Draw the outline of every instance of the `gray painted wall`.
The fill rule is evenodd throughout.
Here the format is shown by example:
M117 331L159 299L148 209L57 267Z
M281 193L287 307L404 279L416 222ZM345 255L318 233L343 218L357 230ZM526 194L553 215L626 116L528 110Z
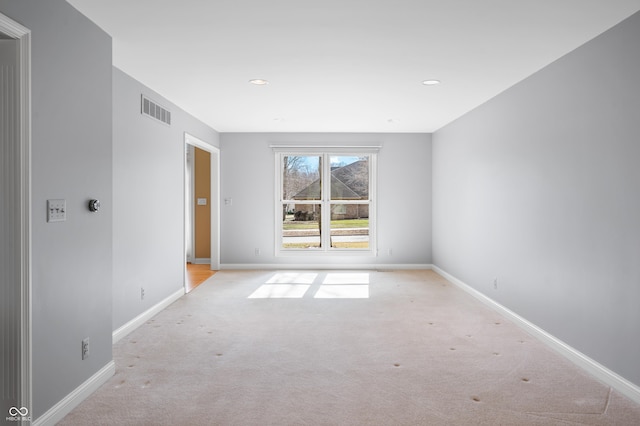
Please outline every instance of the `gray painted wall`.
M12 1L0 0L0 11L32 31L32 133L33 285L33 407L28 407L34 419L41 415L112 360L111 341L112 224L111 89L111 38L63 0L36 1L32 0ZM46 199L62 198L67 200L67 222L46 223ZM94 197L103 201L100 213L92 214L87 210L87 200ZM90 336L90 358L81 361L81 340Z
M182 287L183 222L183 131L222 148L222 198L234 198L233 206L222 206L222 263L310 263L308 258L273 258L274 158L269 143L334 144L383 143L379 158L378 258L322 258L321 263L431 263L431 135L395 134L225 134L217 133L111 66L111 38L62 0L0 0L0 11L33 30L33 333L34 405L30 411L36 419L111 360L111 332ZM638 325L640 321L640 265L640 204L637 195L640 179L638 135L640 131L640 88L636 80L640 65L636 44L640 37L639 14L433 135L433 262L633 382L640 385ZM175 123L170 129L138 114L141 92L172 109ZM66 198L69 218L63 223L46 224L45 207L47 198ZM93 196L103 201L99 214L88 213L85 202ZM91 337L91 358L81 361L80 340ZM499 290L492 290L492 277L499 277ZM140 302L140 284L146 287L146 299ZM254 247L262 248L262 257L255 258Z
M634 383L640 386L640 308L640 197L639 137L640 133L640 56L638 48L640 37L640 13L622 23L434 134L433 142L433 256L435 264ZM493 277L498 277L498 290L493 289Z
M346 264L431 264L431 134L276 133L222 133L221 138L221 197L234 199L232 205L221 204L221 264L319 264L327 266ZM286 144L315 145L364 145L383 144L378 156L378 257L347 256L317 257L297 256L275 257L274 224L275 196L274 192L275 166L275 155L269 144ZM260 248L261 256L255 256L255 248ZM390 247L393 255L387 254Z
M187 132L214 146L219 146L219 137L215 131L118 69L113 68L113 188L114 194L113 209L113 331L184 287L184 133ZM141 94L146 95L172 112L172 125L168 126L142 115L140 111ZM145 288L145 298L141 300L140 287Z

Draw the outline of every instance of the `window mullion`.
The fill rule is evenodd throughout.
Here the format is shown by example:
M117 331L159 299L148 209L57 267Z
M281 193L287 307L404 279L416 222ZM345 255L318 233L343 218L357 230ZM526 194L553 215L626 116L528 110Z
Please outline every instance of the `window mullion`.
M331 212L330 208L331 190L331 170L329 158L329 154L322 154L322 219L322 247L323 251L327 251L331 248L330 231L330 226Z

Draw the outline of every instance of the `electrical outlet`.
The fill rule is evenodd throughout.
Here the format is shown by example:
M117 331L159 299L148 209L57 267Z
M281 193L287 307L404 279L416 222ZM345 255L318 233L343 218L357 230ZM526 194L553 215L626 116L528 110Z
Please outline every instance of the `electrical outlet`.
M145 294L145 289L142 287L141 286L140 293L141 300L144 300Z
M388 250L388 256L391 256L392 254L392 250L390 247Z
M66 200L62 199L48 199L47 202L47 222L55 222L66 221Z
M88 337L82 340L82 360L84 360L88 358L89 356L89 339Z
M496 291L498 288L498 279L497 277L493 279L493 286Z
M260 254L260 250L259 248L255 248L255 256L259 256Z

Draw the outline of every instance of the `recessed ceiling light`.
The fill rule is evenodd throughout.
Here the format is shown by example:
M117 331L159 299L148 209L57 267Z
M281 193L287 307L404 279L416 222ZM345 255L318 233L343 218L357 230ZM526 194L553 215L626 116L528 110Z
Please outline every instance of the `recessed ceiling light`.
M249 83L256 85L267 85L269 82L267 80L263 79L253 79L248 81L251 82Z
M436 85L440 84L440 80L432 79L427 79L429 80L425 80L421 83L424 85Z

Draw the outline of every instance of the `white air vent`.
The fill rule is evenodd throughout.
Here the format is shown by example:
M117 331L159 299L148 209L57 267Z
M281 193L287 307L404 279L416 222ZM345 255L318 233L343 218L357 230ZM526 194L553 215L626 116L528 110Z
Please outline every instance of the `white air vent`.
M142 114L168 125L171 125L171 112L166 109L143 95L142 94L141 111Z

